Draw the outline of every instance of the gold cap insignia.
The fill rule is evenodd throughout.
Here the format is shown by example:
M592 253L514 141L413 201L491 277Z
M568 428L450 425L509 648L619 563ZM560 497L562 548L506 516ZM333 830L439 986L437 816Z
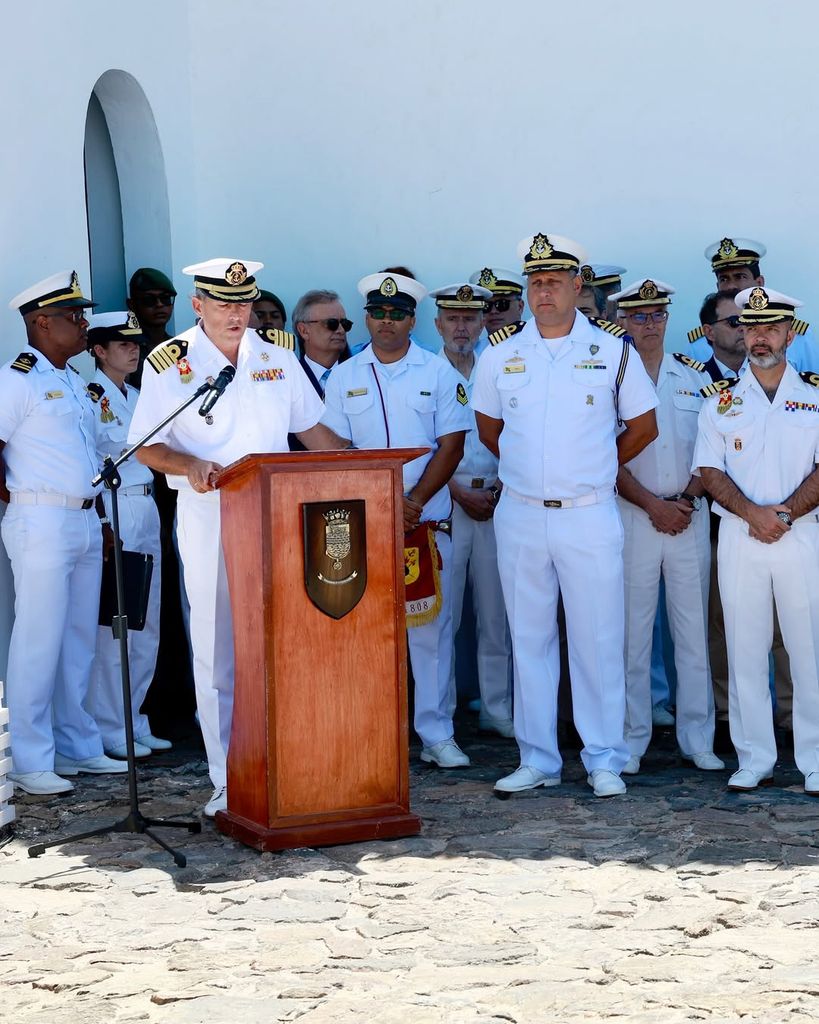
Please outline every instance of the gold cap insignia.
M394 297L398 293L398 288L395 281L390 277L386 277L379 288L379 293L388 298Z
M639 297L644 300L652 300L657 298L659 293L656 285L651 279L644 282L639 291Z
M226 281L230 284L236 286L244 284L247 279L248 275L246 267L239 261L232 263L226 272L225 277Z
M70 281L70 287L73 292L80 293L81 291L79 279L78 275L76 271L72 271Z
M129 329L136 330L140 330L140 325L138 319L133 311L129 311L126 326Z
M748 300L748 305L752 310L759 311L764 310L768 305L769 300L766 292L760 287L756 287L751 293Z
M731 259L737 256L738 252L738 249L732 239L726 237L721 240L718 252L719 256L724 259Z
M582 265L580 272L581 279L584 285L590 285L593 283L595 275L591 265Z
M469 285L464 285L457 290L456 297L458 301L464 303L472 301L474 297L474 293L472 289Z
M529 252L529 256L534 259L542 259L547 258L553 254L553 248L545 235L539 233L534 236Z
M479 285L490 289L497 283L497 279L491 268L486 267L481 270L478 282Z

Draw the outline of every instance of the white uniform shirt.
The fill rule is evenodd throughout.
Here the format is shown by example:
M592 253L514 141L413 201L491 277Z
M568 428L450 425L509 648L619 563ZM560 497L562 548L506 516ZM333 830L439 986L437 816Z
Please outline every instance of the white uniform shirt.
M479 360L473 394L473 410L505 422L500 437L500 478L505 485L529 497L548 500L573 499L600 489L614 489L618 466L616 444L617 424L614 402L615 383L623 350L623 341L592 325L584 315L576 314L571 332L558 347L540 336L535 320L529 320L521 332L486 350ZM656 407L657 401L652 384L635 349L631 348L619 399L621 419L630 420Z
M698 417L704 401L699 390L712 382L707 374L680 363L673 355L665 354L661 363L656 390L659 403L656 412L659 436L627 464L627 468L640 483L655 495L665 497L685 491L691 476L691 467L698 426Z
M92 497L96 491L90 482L99 469L96 449L94 408L82 376L68 364L64 370L57 369L40 351L27 347L23 351L37 359L28 373L13 369L11 361L0 368L0 438L6 442L2 457L6 466L6 483L11 492L25 491L46 492L81 498Z
M759 505L778 504L787 499L813 470L819 457L819 389L802 381L798 372L788 364L773 402L769 401L750 368L730 392L732 403L728 405L724 393L707 398L699 418L699 429L692 466L716 468L726 473L748 499ZM733 515L714 502L714 511L723 516Z
M163 443L175 450L226 466L248 454L288 451L287 433L308 430L321 419L323 408L321 401L292 352L261 340L255 332L247 330L241 340L235 376L213 408L211 425L197 412L201 402L197 401L151 439L150 444ZM159 372L146 360L141 390L128 435L128 443L136 441L164 418L210 376L215 378L229 362L198 325L179 336L189 342L185 359L194 376L185 383L178 363ZM167 475L169 486L176 489L191 489L187 477Z
M103 395L95 402L97 446L101 463L106 455L115 460L128 448L127 440L129 427L139 395L139 390L126 383L126 394L122 393L115 383L98 367L92 379L92 384L97 384L103 388ZM138 485L151 485L154 479L150 469L138 461L135 456L120 466L119 471L123 488Z
M484 479L484 488L493 485L498 477L498 460L481 442L476 429L474 413L470 407L469 414L471 429L465 438L464 455L453 476L455 482L470 488L474 479ZM477 355L476 355L469 378L465 379L456 369L457 378L464 384L470 403L477 372ZM443 348L439 354L451 366Z
M406 355L397 363L381 364L370 345L345 362L336 365L327 383L323 422L341 435L350 439L358 448L429 447L432 451L405 465L403 471L405 492L409 492L419 480L438 447L437 439L451 433L470 430L470 418L464 381L447 361L411 342ZM430 498L424 507L421 518L425 521L447 519L452 512L448 488L444 486Z

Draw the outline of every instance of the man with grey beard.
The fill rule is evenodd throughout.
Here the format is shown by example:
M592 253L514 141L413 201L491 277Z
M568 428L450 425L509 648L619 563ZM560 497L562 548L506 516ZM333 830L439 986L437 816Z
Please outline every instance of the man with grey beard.
M701 389L707 400L700 414L693 466L714 499L714 511L721 516L718 550L718 581L724 611L729 669L729 720L732 741L738 753L739 769L729 778L728 789L747 791L771 783L777 754L769 684L768 655L772 641L774 602L791 665L794 689L794 752L797 766L805 777L805 793L819 797L819 582L814 572L805 570L819 561L819 472L819 374L796 371L785 356L794 336L793 319L800 301L758 285L736 295L750 366L743 376L726 378Z

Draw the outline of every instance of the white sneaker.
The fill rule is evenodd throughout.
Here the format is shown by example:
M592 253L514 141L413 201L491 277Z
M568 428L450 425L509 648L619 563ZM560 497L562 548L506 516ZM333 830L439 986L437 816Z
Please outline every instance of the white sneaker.
M498 719L487 716L481 716L479 719L479 731L494 733L505 738L515 738L514 725L512 719Z
M518 769L509 775L498 780L494 787L495 791L505 793L519 792L540 787L554 787L561 783L561 775L549 775L531 766L521 765Z
M422 762L434 764L441 768L455 768L466 767L470 765L470 759L458 746L452 738L429 747L424 747L421 752L420 758Z
M80 774L122 774L127 773L128 767L126 762L114 760L104 755L82 759L70 759L56 752L55 757L55 771L58 775L67 776L74 776Z
M154 751L164 751L172 749L173 744L168 740L156 737L149 733L135 738L135 742Z
M587 778L587 782L593 789L595 797L609 797L626 793L626 786L618 774L612 771L603 769L596 769L590 773Z
M218 811L227 811L227 800L226 787L223 786L214 790L211 798L205 806L203 812L206 817L213 819Z
M636 775L640 772L641 758L637 755L631 755L622 770L622 774L631 775Z
M50 771L41 771L39 772L9 772L6 777L15 787L33 795L57 795L66 794L74 790L74 785Z
M653 725L661 727L670 727L675 725L675 716L668 708L661 704L652 706L652 721Z
M105 750L107 756L117 759L122 760L127 760L127 745L123 744L116 747ZM135 741L134 744L134 753L136 758L145 758L151 755L151 749Z
M712 752L702 752L696 754L688 755L683 753L682 757L684 761L692 762L698 768L705 771L716 771L725 769L725 763L717 756Z

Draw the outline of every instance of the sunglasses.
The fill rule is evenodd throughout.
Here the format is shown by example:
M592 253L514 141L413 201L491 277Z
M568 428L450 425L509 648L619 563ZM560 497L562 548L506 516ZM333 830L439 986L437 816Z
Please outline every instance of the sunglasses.
M51 317L59 317L70 321L76 325L80 324L87 320L87 315L85 309L76 309L68 311L55 311L42 314Z
M651 313L635 313L627 314L628 318L638 325L643 325L651 321L657 324L663 323L667 321L669 316L668 311L655 311Z
M732 315L728 317L716 319L712 324L727 323L732 329L741 326L739 315Z
M301 321L310 324L322 324L331 332L336 332L340 325L345 333L350 331L353 326L353 322L346 318L339 318L332 317L324 319L310 320Z
M378 321L388 319L394 322L401 322L414 315L404 310L394 309L388 310L381 308L374 308L367 311L370 317Z
M147 307L160 306L169 306L174 304L175 295L168 292L152 293L142 292L132 296L137 303Z
M485 311L490 314L494 309L498 312L504 312L508 311L511 305L511 300L508 298L501 298L493 300L488 300L485 304Z

